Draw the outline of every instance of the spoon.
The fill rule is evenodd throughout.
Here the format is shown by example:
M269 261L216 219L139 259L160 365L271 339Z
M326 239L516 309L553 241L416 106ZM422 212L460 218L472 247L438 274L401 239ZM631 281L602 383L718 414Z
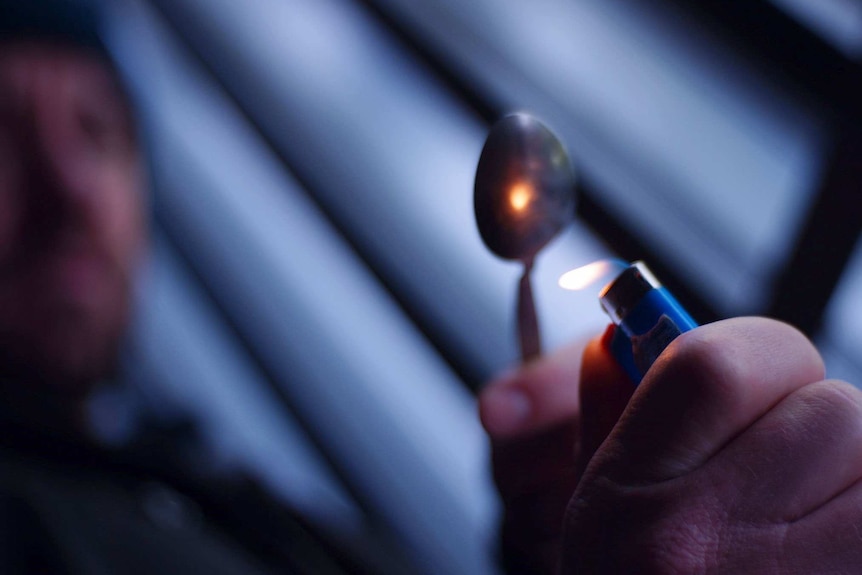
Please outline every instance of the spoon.
M540 354L541 348L537 316L531 288L530 275L536 255L574 218L575 182L568 156L560 140L542 123L528 114L519 113L505 116L491 128L479 160L474 187L474 209L479 231L486 246L500 258L522 261L524 269L519 285L517 308L518 332L522 358L526 361Z

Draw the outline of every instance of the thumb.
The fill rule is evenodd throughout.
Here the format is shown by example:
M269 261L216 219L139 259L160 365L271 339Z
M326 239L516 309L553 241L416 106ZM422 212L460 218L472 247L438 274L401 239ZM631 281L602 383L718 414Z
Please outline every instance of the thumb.
M615 327L612 323L602 336L590 341L584 351L581 372L580 398L581 410L581 430L577 457L578 469L582 472L592 457L616 424L635 390L635 386L610 353L610 343L614 335Z
M622 474L617 479L637 482L660 482L686 474L699 466L786 396L806 384L823 379L823 363L811 342L789 325L761 318L737 318L702 326L677 338L662 354L645 377L604 449L603 462Z

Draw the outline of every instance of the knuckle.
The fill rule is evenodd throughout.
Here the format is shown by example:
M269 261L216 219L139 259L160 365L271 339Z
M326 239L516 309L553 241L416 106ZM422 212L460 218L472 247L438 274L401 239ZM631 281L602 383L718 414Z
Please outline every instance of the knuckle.
M862 391L848 383L838 380L824 380L807 385L796 392L797 399L800 403L804 412L811 420L829 423L830 427L840 430L855 429L862 434Z
M763 318L738 318L704 326L683 334L670 344L648 375L656 384L671 387L689 397L697 398L725 409L744 408L766 385L778 389L793 387L799 384L820 380L824 377L822 359L813 344L794 327L777 321Z
M684 334L671 343L659 359L650 378L666 386L678 387L685 396L707 398L731 409L745 399L745 391L750 377L741 367L736 343L723 334L708 330L695 330Z

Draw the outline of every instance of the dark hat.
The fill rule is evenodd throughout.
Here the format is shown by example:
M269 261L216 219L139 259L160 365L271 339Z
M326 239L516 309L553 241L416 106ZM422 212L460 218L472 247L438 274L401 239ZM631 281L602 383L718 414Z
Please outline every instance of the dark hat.
M94 0L0 0L0 40L12 38L32 38L59 41L93 49L103 54L107 52L100 35L99 9Z
M134 105L133 92L129 89L123 67L119 66L103 39L105 2L110 0L0 0L0 43L6 40L30 40L54 42L88 50L95 56L101 57L117 81L117 85L126 101ZM137 107L132 105L136 136L141 137L137 123Z

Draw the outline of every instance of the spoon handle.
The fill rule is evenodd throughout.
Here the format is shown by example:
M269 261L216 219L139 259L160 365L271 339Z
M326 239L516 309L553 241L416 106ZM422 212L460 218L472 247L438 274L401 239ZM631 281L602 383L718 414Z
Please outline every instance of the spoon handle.
M534 300L532 292L530 275L532 268L532 262L527 262L519 284L517 308L517 323L522 359L525 363L541 354L540 334Z

